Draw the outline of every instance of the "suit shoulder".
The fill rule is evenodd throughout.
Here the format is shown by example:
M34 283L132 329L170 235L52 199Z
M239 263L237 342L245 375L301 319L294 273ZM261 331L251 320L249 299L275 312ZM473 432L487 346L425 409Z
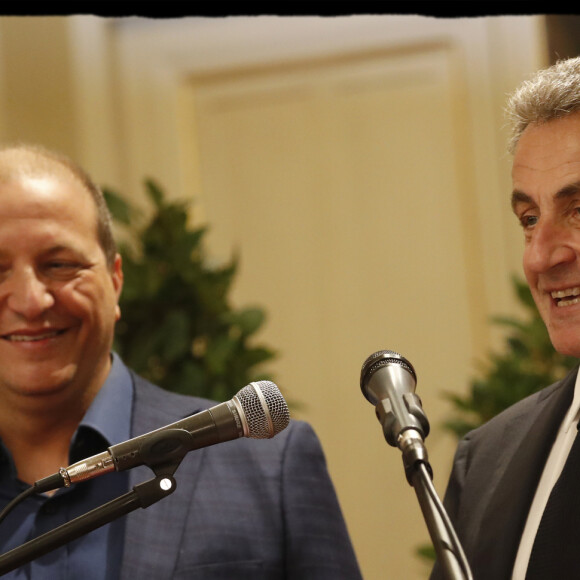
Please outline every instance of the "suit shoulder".
M143 403L149 406L154 406L157 410L170 412L171 413L176 412L184 416L191 414L191 412L208 408L218 403L211 400L199 397L172 392L162 388L146 380L130 370L135 388L135 399L136 403Z
M479 427L468 433L465 437L466 440L476 440L480 438L489 436L490 433L497 433L501 427L512 425L517 426L520 420L524 420L530 413L540 405L554 397L560 397L567 388L573 389L578 370L577 366L564 378L549 386L520 400L504 410Z

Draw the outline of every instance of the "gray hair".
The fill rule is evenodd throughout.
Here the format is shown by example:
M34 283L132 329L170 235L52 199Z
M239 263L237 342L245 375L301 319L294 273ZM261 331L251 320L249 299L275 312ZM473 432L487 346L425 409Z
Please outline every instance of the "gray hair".
M580 110L580 56L560 61L547 68L539 71L531 78L523 82L512 94L509 98L506 107L506 115L511 126L511 134L508 144L508 150L513 154L524 130L531 124L539 124L567 116Z

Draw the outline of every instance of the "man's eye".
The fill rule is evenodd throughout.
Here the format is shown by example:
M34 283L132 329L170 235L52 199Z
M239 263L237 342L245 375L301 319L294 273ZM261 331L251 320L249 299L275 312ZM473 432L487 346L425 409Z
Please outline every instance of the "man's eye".
M522 226L524 229L528 229L536 225L536 224L538 220L538 216L530 215L525 215L520 218L520 222Z
M47 275L62 276L66 276L71 275L78 271L82 267L78 263L66 261L51 261L44 264L44 269Z

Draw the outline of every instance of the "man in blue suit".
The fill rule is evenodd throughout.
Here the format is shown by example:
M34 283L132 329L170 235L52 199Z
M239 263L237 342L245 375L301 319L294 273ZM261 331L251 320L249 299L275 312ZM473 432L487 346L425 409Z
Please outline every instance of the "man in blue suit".
M100 453L110 446L168 424L212 406L210 401L168 393L134 375L111 350L115 325L120 316L118 303L123 281L122 265L111 234L110 217L100 192L81 168L65 157L37 147L17 146L0 150L0 508L33 483L78 460ZM308 424L292 420L288 428L271 440L240 439L188 453L175 474L178 489L170 496L147 509L136 511L10 572L5 578L110 580L123 579L301 579L359 579L360 573L319 442ZM31 496L17 506L0 525L0 548L3 553L120 495L154 475L144 466L129 471L115 472L49 494Z
M445 499L445 503L471 566L475 580L580 578L579 538L580 502L580 436L578 432L580 408L580 388L576 367L565 379L519 402L468 435L459 443ZM538 73L515 91L507 105L512 123L512 208L522 228L524 236L523 268L534 299L556 350L564 354L580 358L580 57L558 63ZM432 575L433 580L444 576L437 564Z

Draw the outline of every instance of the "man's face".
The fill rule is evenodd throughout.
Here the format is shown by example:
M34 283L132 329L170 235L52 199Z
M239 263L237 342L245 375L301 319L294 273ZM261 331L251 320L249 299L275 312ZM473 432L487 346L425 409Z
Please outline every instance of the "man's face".
M559 352L580 358L580 113L568 117L529 127L525 130L515 152L512 174L513 183L512 206L523 228L526 239L523 260L524 271L538 309L548 329L552 343Z
M23 177L0 185L0 396L28 396L73 395L69 400L91 400L107 375L110 365L110 353L115 323L119 316L118 298L123 283L119 256L111 272L97 238L96 209L91 196L71 177L42 176L37 178Z

